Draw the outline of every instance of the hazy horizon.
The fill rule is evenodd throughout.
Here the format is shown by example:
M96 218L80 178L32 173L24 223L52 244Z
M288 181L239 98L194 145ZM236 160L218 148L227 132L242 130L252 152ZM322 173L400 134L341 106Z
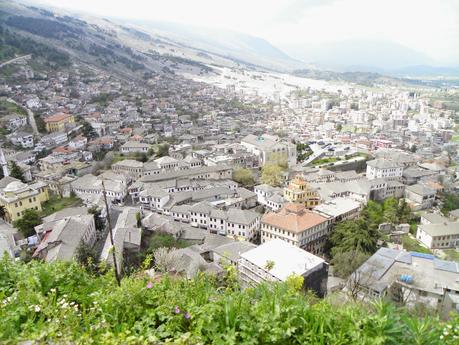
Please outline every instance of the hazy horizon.
M313 62L315 52L319 59L324 55L316 52L325 46L331 46L345 42L358 44L362 42L389 43L388 49L406 48L407 55L418 58L411 65L422 64L459 67L459 1L449 0L407 0L403 1L389 0L384 1L368 0L264 0L220 2L208 0L189 1L181 0L158 1L134 0L127 2L100 0L95 1L83 0L29 0L29 2L105 17L113 17L126 20L146 20L168 22L214 29L230 30L263 38L292 57L308 62ZM311 53L313 47L320 47L315 50ZM363 61L366 56L360 56Z

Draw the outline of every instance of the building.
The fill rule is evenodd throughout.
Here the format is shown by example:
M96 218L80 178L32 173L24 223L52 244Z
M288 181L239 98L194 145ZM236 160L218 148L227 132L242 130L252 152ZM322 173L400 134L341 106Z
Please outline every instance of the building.
M291 244L279 239L274 239L270 241L262 244L256 248L247 251L241 254L238 263L238 274L243 286L252 286L264 282L275 282L286 281L290 276L295 275L304 277L303 288L314 291L319 297L323 297L326 293L328 274L328 264L322 259Z
M141 178L143 175L143 168L144 164L141 162L134 160L128 159L127 159L114 163L111 167L112 171L116 173L120 173L128 175L133 179L135 180Z
M241 140L241 145L246 146L247 151L256 155L260 161L260 165L270 164L285 163L289 166L294 166L297 162L296 146L293 144L286 141L282 141L279 137L265 134L265 135L258 136L250 134L245 137Z
M113 230L113 237L114 249L112 249L112 246L110 236L107 236L101 255L101 260L106 261L108 264L113 265L113 259L112 250L114 250L117 262L118 273L122 271L124 260L124 256L125 252L136 252L140 249L141 237L141 229L137 226L138 224L137 216L140 212L139 208L130 207L126 207L119 216L115 227Z
M289 202L298 203L303 204L306 208L311 209L320 204L320 196L317 191L310 186L301 176L297 176L291 180L289 184L284 190L284 199Z
M123 154L136 153L144 153L146 154L151 147L151 145L143 143L141 143L137 141L129 141L127 142L121 146L120 150Z
M459 279L459 265L455 262L441 260L432 255L386 248L381 248L373 255L352 274L347 285L347 289L351 289L359 296L363 298L368 297L379 298L387 296L410 307L422 304L434 309L443 309L442 302L445 294L454 291L459 295L459 288L457 283Z
M416 238L426 246L431 249L446 248L454 248L459 247L459 222L439 222L441 223L420 224L417 228Z
M285 201L282 195L282 189L277 187L273 187L266 184L261 184L263 185L258 185L254 187L254 191L256 195L258 203L265 206L272 211L276 211L280 209L284 205Z
M381 158L366 162L367 166L366 175L369 180L380 178L391 179L401 179L403 172L403 166L396 162L386 159Z
M9 183L3 188L1 188L0 195L0 205L5 208L5 220L11 223L21 218L26 210L31 209L38 211L42 210L41 204L45 201L49 199L48 188L46 184L42 182L38 182L28 185L16 179L10 177L6 177L1 180Z
M321 204L314 208L314 212L324 216L325 217L331 219L335 223L341 221L357 218L359 216L362 205L361 203L352 199L348 198L338 197Z
M18 131L8 136L12 144L24 148L33 148L34 146L34 142L33 135L29 133L21 131Z
M75 123L75 120L73 115L65 113L59 113L45 118L44 121L45 122L46 130L51 133L52 132L61 132L66 131L67 128Z
M46 262L50 262L58 260L63 261L71 261L75 256L80 245L84 244L92 248L96 240L96 232L94 219L94 215L76 215L74 216L66 217L58 221L54 222L51 229L47 229L41 242L32 256L45 260Z
M413 184L415 185L406 186L405 191L405 197L406 201L410 207L414 210L418 210L427 209L432 207L435 200L436 195L436 191L421 184Z
M304 205L298 204L286 203L280 211L276 212L271 212L264 214L261 220L261 243L267 242L273 239L280 239L293 245L304 249L314 254L322 252L326 237L330 229L331 219L314 212L307 210Z

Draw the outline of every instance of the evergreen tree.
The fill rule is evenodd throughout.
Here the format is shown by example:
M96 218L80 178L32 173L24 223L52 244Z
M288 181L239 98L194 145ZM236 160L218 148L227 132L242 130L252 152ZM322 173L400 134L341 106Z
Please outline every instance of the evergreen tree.
M13 224L14 227L18 229L21 234L25 237L27 237L31 236L35 234L35 229L34 231L35 226L40 225L42 221L41 222L41 218L39 214L36 210L32 209L28 209L26 210L25 210L23 215L20 219L16 220Z
M20 180L25 183L25 179L24 174L22 170L19 166L15 161L12 161L10 165L10 176Z

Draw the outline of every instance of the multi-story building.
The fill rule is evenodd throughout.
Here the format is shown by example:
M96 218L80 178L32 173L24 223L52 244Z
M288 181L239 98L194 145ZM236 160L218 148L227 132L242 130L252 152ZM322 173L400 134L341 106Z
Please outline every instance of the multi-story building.
M274 239L281 239L295 246L300 247L312 253L321 253L325 242L326 236L329 232L332 220L317 213L307 210L305 206L301 204L286 203L280 211L266 213L261 220L261 242L264 243Z
M73 125L75 122L74 116L70 114L64 113L59 113L45 118L44 120L47 132L59 132L66 131L66 127Z
M0 196L0 205L5 208L5 220L8 222L13 222L21 218L26 210L31 209L38 211L42 210L41 204L45 201L49 199L48 188L46 184L42 182L38 182L28 185L20 181L10 177L6 177L1 180L10 181L5 187L1 189Z
M122 173L128 175L133 179L135 180L141 178L143 175L143 168L144 164L141 162L134 160L127 159L114 163L111 167L112 171L116 173Z
M261 165L284 163L289 165L287 166L292 166L296 165L297 161L296 146L293 144L286 141L282 141L278 136L265 135L257 136L250 134L242 139L241 144L247 148L247 151L252 153L258 156L260 161Z
M421 184L413 184L415 185L406 186L405 191L405 198L409 206L414 210L428 209L432 206L435 200L436 195L436 191L433 189L425 186Z
M294 179L291 180L288 186L284 190L284 199L290 202L303 204L306 208L311 209L320 204L320 196L317 191L310 186L301 176L297 175Z
M439 222L441 223L420 224L417 229L416 238L430 249L445 248L454 248L459 247L459 222Z
M33 136L32 134L20 131L17 131L9 136L9 139L13 145L19 146L23 148L32 148L34 147L34 143Z
M314 291L319 297L323 297L326 293L327 289L328 271L328 264L322 259L304 250L282 240L278 239L274 239L241 254L238 263L238 274L243 286L247 287L256 285L263 282L272 282L285 281L292 275L302 276L304 279L302 288Z
M386 159L380 158L382 159L377 159L367 162L367 166L366 175L369 180L374 179L380 178L391 179L401 179L403 172L403 166L396 162Z
M143 143L141 143L137 141L129 141L127 142L121 146L120 150L121 152L126 154L133 153L144 153L146 154L151 147L151 145Z
M76 215L64 218L55 222L50 230L47 230L47 234L44 235L43 239L32 256L40 258L48 262L59 260L60 261L70 261L75 257L78 247L83 243L91 247L93 246L96 240L96 232L94 219L94 215Z

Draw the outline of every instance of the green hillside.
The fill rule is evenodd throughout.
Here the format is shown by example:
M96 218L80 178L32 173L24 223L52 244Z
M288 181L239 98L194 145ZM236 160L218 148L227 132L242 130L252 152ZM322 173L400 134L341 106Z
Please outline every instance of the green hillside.
M444 325L435 318L421 319L382 303L364 306L353 303L336 306L327 301L318 301L314 298L306 297L295 290L293 283L259 287L241 292L231 278L219 282L214 278L204 276L191 280L165 277L151 280L147 276L139 275L123 279L121 288L117 286L111 273L97 276L88 273L78 265L62 263L44 264L39 262L15 263L5 258L0 261L0 341L4 344L15 344L20 340L35 340L39 343L68 344L281 344L455 344L459 335L458 318Z

